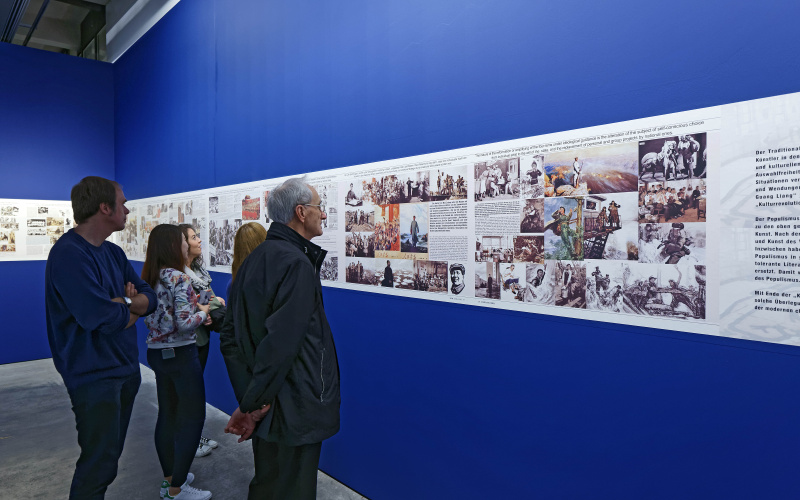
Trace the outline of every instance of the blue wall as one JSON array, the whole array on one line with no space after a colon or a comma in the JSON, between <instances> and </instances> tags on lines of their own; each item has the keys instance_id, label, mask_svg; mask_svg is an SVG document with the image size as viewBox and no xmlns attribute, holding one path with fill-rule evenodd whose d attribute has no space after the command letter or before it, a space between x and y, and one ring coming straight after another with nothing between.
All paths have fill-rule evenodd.
<instances>
[{"instance_id":1,"label":"blue wall","mask_svg":"<svg viewBox=\"0 0 800 500\"><path fill-rule=\"evenodd\" d=\"M0 198L25 199L68 200L71 187L87 174L114 178L114 106L113 73L111 65L8 44L0 42L0 117ZM0 288L3 292L3 326L1 334L0 364L51 357L46 335L43 290L45 261L0 262Z\"/></svg>"},{"instance_id":2,"label":"blue wall","mask_svg":"<svg viewBox=\"0 0 800 500\"><path fill-rule=\"evenodd\" d=\"M6 119L0 127L0 197L67 199L69 187L84 174L115 176L132 199L401 157L792 92L800 91L795 23L800 3L673 2L669 3L412 0L322 2L262 0L194 0L181 2L113 67L113 86L110 66L0 44L4 73L0 103ZM794 471L800 442L800 404L792 395L800 375L798 348L457 305L326 288L325 300L340 356L343 396L342 431L323 446L322 469L371 498L786 498L800 495ZM46 356L41 288L44 263L3 263L0 283L10 300L0 363ZM212 355L206 375L211 402L229 411L235 406L219 355ZM215 288L222 291L228 276L215 274Z\"/></svg>"},{"instance_id":3,"label":"blue wall","mask_svg":"<svg viewBox=\"0 0 800 500\"><path fill-rule=\"evenodd\" d=\"M133 197L145 197L383 160L800 91L800 66L792 64L799 46L792 21L800 15L800 3L754 4L722 2L564 2L429 0L320 2L276 0L195 0L180 3L115 65L117 176ZM784 498L800 494L793 469L800 443L800 404L791 396L800 376L800 348L557 318L326 288L324 297L340 355L343 400L341 432L325 444L320 468L371 498ZM212 402L229 411L235 406L221 363L213 355L206 377ZM228 277L214 275L223 286Z\"/></svg>"}]
</instances>

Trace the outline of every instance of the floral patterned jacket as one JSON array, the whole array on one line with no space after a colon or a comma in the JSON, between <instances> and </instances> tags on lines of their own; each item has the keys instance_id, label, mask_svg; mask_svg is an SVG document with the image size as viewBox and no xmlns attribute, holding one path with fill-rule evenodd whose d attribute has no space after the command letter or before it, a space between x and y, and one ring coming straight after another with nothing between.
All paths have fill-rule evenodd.
<instances>
[{"instance_id":1,"label":"floral patterned jacket","mask_svg":"<svg viewBox=\"0 0 800 500\"><path fill-rule=\"evenodd\" d=\"M154 288L157 299L157 306L154 312L146 317L145 324L150 331L146 341L149 348L159 348L176 347L194 343L196 338L194 330L206 320L206 313L197 310L197 296L191 285L190 278L184 273L172 268L163 268L160 272L160 279Z\"/></svg>"}]
</instances>

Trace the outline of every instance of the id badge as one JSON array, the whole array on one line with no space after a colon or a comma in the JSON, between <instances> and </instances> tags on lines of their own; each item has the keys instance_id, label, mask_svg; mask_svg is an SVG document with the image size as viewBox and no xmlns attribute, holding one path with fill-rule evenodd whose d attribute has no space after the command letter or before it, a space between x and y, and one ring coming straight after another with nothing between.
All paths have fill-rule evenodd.
<instances>
[{"instance_id":1,"label":"id badge","mask_svg":"<svg viewBox=\"0 0 800 500\"><path fill-rule=\"evenodd\" d=\"M162 355L162 359L166 360L167 359L175 358L175 353L174 348L166 348L161 350Z\"/></svg>"}]
</instances>

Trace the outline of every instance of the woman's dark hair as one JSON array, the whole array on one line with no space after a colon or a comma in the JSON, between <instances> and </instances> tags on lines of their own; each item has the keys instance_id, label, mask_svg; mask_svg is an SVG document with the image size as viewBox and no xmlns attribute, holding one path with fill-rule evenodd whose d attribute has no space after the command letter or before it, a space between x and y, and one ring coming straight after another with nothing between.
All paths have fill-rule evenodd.
<instances>
[{"instance_id":1,"label":"woman's dark hair","mask_svg":"<svg viewBox=\"0 0 800 500\"><path fill-rule=\"evenodd\" d=\"M182 223L177 226L181 231L188 244L189 240L188 230L190 229L197 234L197 231L192 224ZM203 268L203 257L202 253L192 261L188 266L193 269Z\"/></svg>"},{"instance_id":2,"label":"woman's dark hair","mask_svg":"<svg viewBox=\"0 0 800 500\"><path fill-rule=\"evenodd\" d=\"M160 224L153 228L149 236L145 260L142 271L142 279L154 289L160 277L160 270L164 268L172 268L178 270L184 270L182 246L184 239L182 232L177 226L169 224Z\"/></svg>"},{"instance_id":3,"label":"woman's dark hair","mask_svg":"<svg viewBox=\"0 0 800 500\"><path fill-rule=\"evenodd\" d=\"M84 178L77 184L72 187L71 194L71 200L73 211L73 216L77 224L83 223L89 218L98 212L102 203L107 204L112 210L112 212L116 210L116 188L120 187L118 183L107 179L95 176L89 176Z\"/></svg>"}]
</instances>

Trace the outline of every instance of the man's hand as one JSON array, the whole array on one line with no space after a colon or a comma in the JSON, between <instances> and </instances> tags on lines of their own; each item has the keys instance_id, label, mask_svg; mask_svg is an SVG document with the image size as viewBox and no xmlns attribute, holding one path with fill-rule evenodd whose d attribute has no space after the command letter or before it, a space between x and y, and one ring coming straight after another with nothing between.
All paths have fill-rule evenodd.
<instances>
[{"instance_id":1,"label":"man's hand","mask_svg":"<svg viewBox=\"0 0 800 500\"><path fill-rule=\"evenodd\" d=\"M137 295L138 295L138 291L136 290L135 286L132 282L128 282L125 287L125 296L126 296L131 299Z\"/></svg>"},{"instance_id":2,"label":"man's hand","mask_svg":"<svg viewBox=\"0 0 800 500\"><path fill-rule=\"evenodd\" d=\"M225 428L225 433L230 433L241 436L238 441L240 443L250 438L253 433L258 422L262 420L271 406L267 405L260 409L249 413L242 413L238 407L234 412Z\"/></svg>"}]
</instances>

